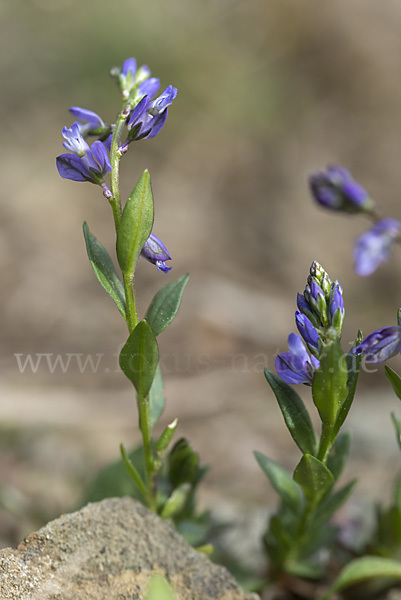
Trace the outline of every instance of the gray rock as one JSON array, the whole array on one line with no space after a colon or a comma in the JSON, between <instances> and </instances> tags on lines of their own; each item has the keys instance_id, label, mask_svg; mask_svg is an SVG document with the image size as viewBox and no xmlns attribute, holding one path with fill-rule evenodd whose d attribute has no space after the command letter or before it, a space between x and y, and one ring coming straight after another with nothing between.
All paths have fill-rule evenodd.
<instances>
[{"instance_id":1,"label":"gray rock","mask_svg":"<svg viewBox=\"0 0 401 600\"><path fill-rule=\"evenodd\" d=\"M113 498L89 505L77 512L61 516L38 531L28 536L16 549L6 548L0 552L0 600L143 600L151 574L158 573L165 575L176 592L178 600L257 600L256 595L243 592L229 573L223 568L212 564L207 557L195 551L164 521L130 498Z\"/></svg>"}]
</instances>

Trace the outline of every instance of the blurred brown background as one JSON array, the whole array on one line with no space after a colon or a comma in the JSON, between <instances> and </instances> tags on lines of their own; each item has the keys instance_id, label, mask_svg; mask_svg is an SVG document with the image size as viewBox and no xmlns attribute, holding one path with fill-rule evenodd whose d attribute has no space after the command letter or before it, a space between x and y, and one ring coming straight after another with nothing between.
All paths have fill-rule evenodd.
<instances>
[{"instance_id":1,"label":"blurred brown background","mask_svg":"<svg viewBox=\"0 0 401 600\"><path fill-rule=\"evenodd\" d=\"M159 137L133 145L121 165L123 194L128 194L145 166L150 169L156 205L155 233L163 239L173 257L173 271L165 276L143 261L138 270L137 287L142 315L156 289L188 271L191 277L177 321L159 338L169 403L162 424L180 415L179 434L188 436L212 469L200 495L204 506L270 507L276 500L251 454L255 448L291 468L299 460L263 376L263 366L273 368L275 351L284 351L293 323L296 292L303 289L310 264L315 258L344 286L347 314L343 341L348 344L359 327L366 332L394 322L399 299L400 252L369 279L359 279L352 273L352 239L368 227L363 219L331 215L318 209L310 199L306 182L309 171L333 163L345 164L381 204L385 214L400 218L401 154L401 4L395 0L338 0L327 4L317 0L150 0L139 2L124 0L1 0L1 84L0 325L0 430L1 434L0 543L12 543L39 523L77 505L82 487L100 466L117 457L120 440L128 446L138 441L132 388L116 367L116 354L127 335L123 320L94 277L87 261L81 227L83 219L112 254L114 241L111 209L95 186L62 180L55 169L55 156L63 152L61 128L73 122L67 111L72 104L92 109L110 123L119 109L119 93L107 73L130 55L149 65L164 87L172 82L180 91ZM362 375L362 388L350 418L354 436L352 472L362 476L355 502L368 492L375 499L392 479L399 459L388 412L400 408L386 386L381 368L378 375ZM65 374L59 366L52 373L43 357L35 374L28 366L22 373L15 355L72 357ZM75 355L101 357L97 373L79 369Z\"/></svg>"}]
</instances>

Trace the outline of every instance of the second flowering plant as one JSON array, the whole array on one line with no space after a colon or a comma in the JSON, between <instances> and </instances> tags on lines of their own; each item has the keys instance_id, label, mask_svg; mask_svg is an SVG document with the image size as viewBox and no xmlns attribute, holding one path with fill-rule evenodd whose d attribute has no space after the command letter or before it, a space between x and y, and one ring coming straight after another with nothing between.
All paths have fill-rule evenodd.
<instances>
[{"instance_id":1,"label":"second flowering plant","mask_svg":"<svg viewBox=\"0 0 401 600\"><path fill-rule=\"evenodd\" d=\"M177 418L154 439L153 429L164 409L165 404L162 375L159 365L158 337L174 318L177 313L188 278L184 275L168 283L155 295L142 318L138 310L135 286L135 273L141 256L156 267L157 271L167 274L171 269L171 256L163 242L154 234L154 204L149 171L144 171L127 199L123 200L120 194L119 172L120 162L132 143L153 138L159 133L166 122L168 109L176 97L177 89L170 84L159 96L160 80L152 76L147 66L138 67L134 58L128 58L120 68L114 68L111 73L121 92L122 104L115 123L107 124L96 112L75 106L70 108L70 112L77 120L69 127L63 127L64 146L68 153L61 154L56 160L58 171L63 178L78 182L88 182L98 186L111 206L116 236L116 256L121 273L117 272L112 258L84 222L83 230L89 261L99 282L112 299L127 325L128 337L120 353L119 362L122 370L135 388L140 430L143 442L139 452L129 455L121 445L121 452L124 463L142 501L151 509L165 518L178 519L192 511L194 490L205 470L199 467L199 459L184 438L169 448L177 426Z\"/></svg>"}]
</instances>

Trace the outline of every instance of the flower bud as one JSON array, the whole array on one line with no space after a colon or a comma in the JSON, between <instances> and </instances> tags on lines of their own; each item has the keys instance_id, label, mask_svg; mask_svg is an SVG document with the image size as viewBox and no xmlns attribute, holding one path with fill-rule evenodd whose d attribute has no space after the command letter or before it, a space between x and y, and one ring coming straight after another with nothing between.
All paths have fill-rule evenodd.
<instances>
[{"instance_id":1,"label":"flower bud","mask_svg":"<svg viewBox=\"0 0 401 600\"><path fill-rule=\"evenodd\" d=\"M158 237L151 233L148 239L145 243L141 251L141 255L151 263L156 265L157 269L166 273L172 268L166 265L166 261L172 259L167 249L163 243Z\"/></svg>"},{"instance_id":2,"label":"flower bud","mask_svg":"<svg viewBox=\"0 0 401 600\"><path fill-rule=\"evenodd\" d=\"M344 308L343 295L341 286L338 281L337 281L332 284L330 295L329 306L329 315L330 325L335 328L338 333L341 333L342 326L344 318Z\"/></svg>"},{"instance_id":3,"label":"flower bud","mask_svg":"<svg viewBox=\"0 0 401 600\"><path fill-rule=\"evenodd\" d=\"M329 166L325 170L321 170L311 174L309 178L309 183L311 192L317 203L324 207L334 211L350 213L372 212L375 207L375 203L362 186L353 179L349 171L343 167L337 166Z\"/></svg>"},{"instance_id":4,"label":"flower bud","mask_svg":"<svg viewBox=\"0 0 401 600\"><path fill-rule=\"evenodd\" d=\"M307 346L310 351L316 356L318 355L319 335L316 329L307 316L302 314L298 311L296 311L295 316L296 324L299 332Z\"/></svg>"}]
</instances>

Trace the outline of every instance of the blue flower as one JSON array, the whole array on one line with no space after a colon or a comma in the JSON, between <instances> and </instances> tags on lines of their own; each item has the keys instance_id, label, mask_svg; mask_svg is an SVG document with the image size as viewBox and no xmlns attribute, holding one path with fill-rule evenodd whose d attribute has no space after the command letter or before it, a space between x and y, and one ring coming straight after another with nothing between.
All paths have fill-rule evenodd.
<instances>
[{"instance_id":1,"label":"blue flower","mask_svg":"<svg viewBox=\"0 0 401 600\"><path fill-rule=\"evenodd\" d=\"M381 363L397 355L401 350L401 326L390 326L388 327L379 328L369 335L357 346L349 353L354 354L364 354L366 362L375 363Z\"/></svg>"},{"instance_id":2,"label":"blue flower","mask_svg":"<svg viewBox=\"0 0 401 600\"><path fill-rule=\"evenodd\" d=\"M76 122L72 124L71 128L63 127L62 134L66 141L62 145L68 150L76 154L81 157L85 156L90 150L89 146L83 137L80 131L80 124Z\"/></svg>"},{"instance_id":3,"label":"blue flower","mask_svg":"<svg viewBox=\"0 0 401 600\"><path fill-rule=\"evenodd\" d=\"M331 325L341 334L342 325L344 320L344 311L345 313L342 288L339 282L336 281L332 284L330 293L329 306L328 308L330 325Z\"/></svg>"},{"instance_id":4,"label":"blue flower","mask_svg":"<svg viewBox=\"0 0 401 600\"><path fill-rule=\"evenodd\" d=\"M141 256L142 256L151 263L156 265L157 269L166 273L172 268L167 266L165 261L172 259L167 249L163 243L158 237L151 233L148 239L145 243L141 251Z\"/></svg>"},{"instance_id":5,"label":"blue flower","mask_svg":"<svg viewBox=\"0 0 401 600\"><path fill-rule=\"evenodd\" d=\"M301 311L296 311L295 316L296 324L299 332L310 350L317 353L318 349L319 341L319 335L316 329L308 317L300 312Z\"/></svg>"},{"instance_id":6,"label":"blue flower","mask_svg":"<svg viewBox=\"0 0 401 600\"><path fill-rule=\"evenodd\" d=\"M300 336L291 332L288 338L288 345L290 352L278 354L275 359L275 368L280 378L285 382L291 384L303 383L311 386L314 372L320 365L319 361L313 356L309 356Z\"/></svg>"},{"instance_id":7,"label":"blue flower","mask_svg":"<svg viewBox=\"0 0 401 600\"><path fill-rule=\"evenodd\" d=\"M378 221L365 233L358 238L354 250L355 271L359 276L368 276L374 272L381 263L385 261L390 257L392 249L395 243L400 240L401 222L390 218L385 218Z\"/></svg>"},{"instance_id":8,"label":"blue flower","mask_svg":"<svg viewBox=\"0 0 401 600\"><path fill-rule=\"evenodd\" d=\"M63 144L73 154L64 154L57 157L56 162L59 174L64 178L79 182L86 181L100 185L104 183L103 176L112 170L107 151L102 142L96 140L90 148L79 132L78 124L74 123L70 129L63 128L63 135L67 141Z\"/></svg>"},{"instance_id":9,"label":"blue flower","mask_svg":"<svg viewBox=\"0 0 401 600\"><path fill-rule=\"evenodd\" d=\"M158 87L151 83L152 79L145 81L139 88L151 94L146 93L131 113L128 123L128 128L129 134L126 144L134 140L154 138L162 128L166 121L168 112L167 108L170 106L177 95L177 89L170 84L160 96L151 101L152 96L157 92Z\"/></svg>"},{"instance_id":10,"label":"blue flower","mask_svg":"<svg viewBox=\"0 0 401 600\"><path fill-rule=\"evenodd\" d=\"M374 207L374 203L364 188L357 182L352 177L349 171L343 167L337 166L329 166L325 170L321 170L311 174L309 178L309 183L311 192L315 200L322 206L331 210L350 213L370 212Z\"/></svg>"},{"instance_id":11,"label":"blue flower","mask_svg":"<svg viewBox=\"0 0 401 600\"><path fill-rule=\"evenodd\" d=\"M150 70L146 65L142 65L138 70L136 59L132 57L125 60L121 68L116 67L112 69L111 75L116 78L118 82L124 98L127 99L132 91L142 82L150 76Z\"/></svg>"}]
</instances>

